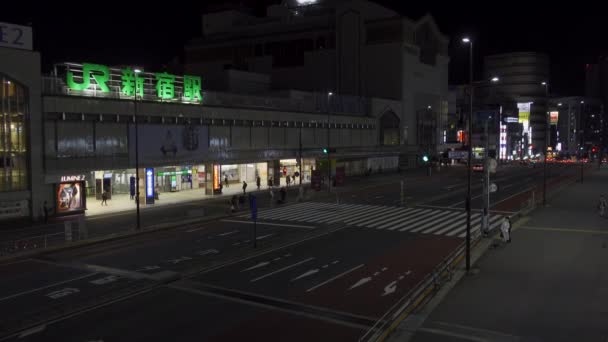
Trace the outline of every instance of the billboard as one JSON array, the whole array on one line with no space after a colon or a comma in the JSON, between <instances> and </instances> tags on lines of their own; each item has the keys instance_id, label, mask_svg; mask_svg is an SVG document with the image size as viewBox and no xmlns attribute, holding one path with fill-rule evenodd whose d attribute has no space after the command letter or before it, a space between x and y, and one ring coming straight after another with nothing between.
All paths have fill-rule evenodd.
<instances>
[{"instance_id":1,"label":"billboard","mask_svg":"<svg viewBox=\"0 0 608 342\"><path fill-rule=\"evenodd\" d=\"M154 204L155 195L154 174L154 169L152 168L146 168L145 171L146 196L146 204Z\"/></svg>"},{"instance_id":2,"label":"billboard","mask_svg":"<svg viewBox=\"0 0 608 342\"><path fill-rule=\"evenodd\" d=\"M559 112L557 111L551 111L550 114L550 124L553 125L557 125L559 116Z\"/></svg>"},{"instance_id":3,"label":"billboard","mask_svg":"<svg viewBox=\"0 0 608 342\"><path fill-rule=\"evenodd\" d=\"M529 123L530 119L530 114L531 102L527 102L523 103L517 103L517 105L519 112L518 117L519 123L523 123L525 126Z\"/></svg>"},{"instance_id":4,"label":"billboard","mask_svg":"<svg viewBox=\"0 0 608 342\"><path fill-rule=\"evenodd\" d=\"M206 157L208 150L208 131L206 126L194 125L140 124L138 133L139 145L139 155L140 163L163 163L168 162L172 163L200 161ZM129 151L131 158L135 159L135 128L132 124L129 128Z\"/></svg>"},{"instance_id":5,"label":"billboard","mask_svg":"<svg viewBox=\"0 0 608 342\"><path fill-rule=\"evenodd\" d=\"M85 208L85 197L83 192L84 186L84 182L79 181L75 182L62 183L58 184L56 194L56 208L58 214L65 214L75 212L82 212Z\"/></svg>"}]
</instances>

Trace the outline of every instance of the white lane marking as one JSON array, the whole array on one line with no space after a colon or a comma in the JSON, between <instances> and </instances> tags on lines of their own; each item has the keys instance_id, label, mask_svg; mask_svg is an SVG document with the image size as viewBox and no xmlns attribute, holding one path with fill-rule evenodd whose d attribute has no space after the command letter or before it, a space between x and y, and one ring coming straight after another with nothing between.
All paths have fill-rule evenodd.
<instances>
[{"instance_id":1,"label":"white lane marking","mask_svg":"<svg viewBox=\"0 0 608 342\"><path fill-rule=\"evenodd\" d=\"M310 288L305 291L309 292L313 291L318 288L336 280L364 266L364 264L361 264L357 266L344 272L337 275L329 279Z\"/></svg>"},{"instance_id":2,"label":"white lane marking","mask_svg":"<svg viewBox=\"0 0 608 342\"><path fill-rule=\"evenodd\" d=\"M187 233L196 232L194 231L199 231L205 228L206 227L198 227L200 228L189 229L191 230L186 230Z\"/></svg>"},{"instance_id":3,"label":"white lane marking","mask_svg":"<svg viewBox=\"0 0 608 342\"><path fill-rule=\"evenodd\" d=\"M259 240L264 239L270 236L274 235L274 233L270 233L272 234L268 234L256 237L256 240Z\"/></svg>"},{"instance_id":4,"label":"white lane marking","mask_svg":"<svg viewBox=\"0 0 608 342\"><path fill-rule=\"evenodd\" d=\"M134 271L137 272L146 271L160 269L161 267L155 265L153 266L144 266L143 268L137 269Z\"/></svg>"},{"instance_id":5,"label":"white lane marking","mask_svg":"<svg viewBox=\"0 0 608 342\"><path fill-rule=\"evenodd\" d=\"M280 269L253 279L249 282L255 282L266 278L273 275L289 269L310 261L315 259L314 257L310 257L294 264L284 267Z\"/></svg>"},{"instance_id":6,"label":"white lane marking","mask_svg":"<svg viewBox=\"0 0 608 342\"><path fill-rule=\"evenodd\" d=\"M46 328L46 324L42 324L42 325L37 326L24 331L19 334L18 337L20 339L34 334L39 333L45 330Z\"/></svg>"},{"instance_id":7,"label":"white lane marking","mask_svg":"<svg viewBox=\"0 0 608 342\"><path fill-rule=\"evenodd\" d=\"M380 209L372 207L361 211L360 212L345 219L344 222L348 224L353 224L358 221L370 219L368 218L372 217L382 217L386 213L395 209L392 207L380 208Z\"/></svg>"},{"instance_id":8,"label":"white lane marking","mask_svg":"<svg viewBox=\"0 0 608 342\"><path fill-rule=\"evenodd\" d=\"M77 288L65 288L46 294L45 296L50 298L53 299L58 299L81 291Z\"/></svg>"},{"instance_id":9,"label":"white lane marking","mask_svg":"<svg viewBox=\"0 0 608 342\"><path fill-rule=\"evenodd\" d=\"M3 301L24 295L43 290L48 288L67 283L75 281L94 276L100 274L97 272L95 272L78 277L59 282L54 283L41 287L22 292L1 298L0 297L0 302Z\"/></svg>"},{"instance_id":10,"label":"white lane marking","mask_svg":"<svg viewBox=\"0 0 608 342\"><path fill-rule=\"evenodd\" d=\"M119 276L113 275L108 275L108 276L94 280L88 282L95 285L102 285L113 282L119 279Z\"/></svg>"},{"instance_id":11,"label":"white lane marking","mask_svg":"<svg viewBox=\"0 0 608 342\"><path fill-rule=\"evenodd\" d=\"M242 272L248 271L251 270L262 267L266 266L271 263L270 262L264 261L265 262L261 262L255 265L241 271ZM275 260L279 259L281 258L277 258Z\"/></svg>"},{"instance_id":12,"label":"white lane marking","mask_svg":"<svg viewBox=\"0 0 608 342\"><path fill-rule=\"evenodd\" d=\"M427 225L423 231L420 233L424 234L428 234L438 230L448 225L463 219L466 218L466 212L460 212L460 214L455 217L453 217L440 223Z\"/></svg>"},{"instance_id":13,"label":"white lane marking","mask_svg":"<svg viewBox=\"0 0 608 342\"><path fill-rule=\"evenodd\" d=\"M383 195L379 195L379 196L374 197L377 199L379 199L385 197Z\"/></svg>"},{"instance_id":14,"label":"white lane marking","mask_svg":"<svg viewBox=\"0 0 608 342\"><path fill-rule=\"evenodd\" d=\"M302 229L316 229L316 227L314 226L295 225L291 224L281 224L275 223L257 222L258 226L259 225L278 226L283 227L304 228ZM246 224L254 224L253 222L249 221L231 220L225 219L220 221L224 222L228 222Z\"/></svg>"},{"instance_id":15,"label":"white lane marking","mask_svg":"<svg viewBox=\"0 0 608 342\"><path fill-rule=\"evenodd\" d=\"M240 232L238 231L240 230L235 230L233 231L220 234L217 235L220 236L225 236L230 235L236 233Z\"/></svg>"},{"instance_id":16,"label":"white lane marking","mask_svg":"<svg viewBox=\"0 0 608 342\"><path fill-rule=\"evenodd\" d=\"M461 334L439 329L427 328L420 328L416 331L421 331L430 333L438 335L442 335L447 336L454 337L474 342L487 342L487 340L483 338L479 338L474 336Z\"/></svg>"},{"instance_id":17,"label":"white lane marking","mask_svg":"<svg viewBox=\"0 0 608 342\"><path fill-rule=\"evenodd\" d=\"M405 212L411 211L416 209L407 209L391 207L391 210L382 213L380 217L375 216L371 217L365 217L357 222L356 221L356 225L360 227L370 227L369 224L379 224L383 222L387 222L391 218L402 215Z\"/></svg>"},{"instance_id":18,"label":"white lane marking","mask_svg":"<svg viewBox=\"0 0 608 342\"><path fill-rule=\"evenodd\" d=\"M178 258L172 259L170 259L166 260L166 262L174 264L174 265L180 263L184 261L192 260L192 257L187 256L183 256Z\"/></svg>"},{"instance_id":19,"label":"white lane marking","mask_svg":"<svg viewBox=\"0 0 608 342\"><path fill-rule=\"evenodd\" d=\"M208 250L196 252L197 255L202 256L208 255L211 254L218 254L219 252L218 250L214 249L208 249Z\"/></svg>"},{"instance_id":20,"label":"white lane marking","mask_svg":"<svg viewBox=\"0 0 608 342\"><path fill-rule=\"evenodd\" d=\"M416 207L424 208L435 209L442 209L453 210L455 209L447 206L440 206L426 205L422 204L420 205L416 205Z\"/></svg>"},{"instance_id":21,"label":"white lane marking","mask_svg":"<svg viewBox=\"0 0 608 342\"><path fill-rule=\"evenodd\" d=\"M434 220L420 224L417 224L417 227L409 231L413 233L421 231L422 230L426 229L431 225L436 224L434 225L440 224L446 222L444 221L452 220L462 214L458 211L450 211L452 212L447 212L447 214L438 214L435 218Z\"/></svg>"}]
</instances>

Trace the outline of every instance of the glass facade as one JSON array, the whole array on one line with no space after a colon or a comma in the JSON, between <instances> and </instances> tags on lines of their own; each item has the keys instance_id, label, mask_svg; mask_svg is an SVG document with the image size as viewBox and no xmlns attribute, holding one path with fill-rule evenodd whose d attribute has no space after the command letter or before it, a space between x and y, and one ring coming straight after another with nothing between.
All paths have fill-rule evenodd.
<instances>
[{"instance_id":1,"label":"glass facade","mask_svg":"<svg viewBox=\"0 0 608 342\"><path fill-rule=\"evenodd\" d=\"M10 79L0 74L0 192L28 190L27 165L27 151L26 128L26 121L29 116L27 102L27 93L26 88Z\"/></svg>"}]
</instances>

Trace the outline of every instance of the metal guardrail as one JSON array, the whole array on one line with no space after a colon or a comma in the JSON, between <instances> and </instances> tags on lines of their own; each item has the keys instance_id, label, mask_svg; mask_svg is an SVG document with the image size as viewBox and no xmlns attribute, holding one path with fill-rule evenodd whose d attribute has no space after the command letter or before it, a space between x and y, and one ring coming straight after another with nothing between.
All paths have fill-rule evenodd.
<instances>
[{"instance_id":1,"label":"metal guardrail","mask_svg":"<svg viewBox=\"0 0 608 342\"><path fill-rule=\"evenodd\" d=\"M43 249L52 246L58 245L66 242L64 231L55 233L33 236L11 240L0 241L0 256L14 255L20 253L37 249Z\"/></svg>"},{"instance_id":2,"label":"metal guardrail","mask_svg":"<svg viewBox=\"0 0 608 342\"><path fill-rule=\"evenodd\" d=\"M401 321L404 314L408 314L420 305L420 303L428 296L422 294L433 292L437 292L445 282L451 280L454 271L453 267L463 255L465 247L464 241L458 248L445 258L423 279L411 290L398 301L381 317L376 322L359 340L360 342L367 341L384 341ZM471 237L473 245L478 242L480 235L479 233Z\"/></svg>"}]
</instances>

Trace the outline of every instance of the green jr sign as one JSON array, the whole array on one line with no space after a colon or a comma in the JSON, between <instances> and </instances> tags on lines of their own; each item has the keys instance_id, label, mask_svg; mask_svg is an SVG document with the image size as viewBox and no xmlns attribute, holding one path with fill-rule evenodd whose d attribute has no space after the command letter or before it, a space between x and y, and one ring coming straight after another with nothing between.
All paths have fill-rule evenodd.
<instances>
[{"instance_id":1,"label":"green jr sign","mask_svg":"<svg viewBox=\"0 0 608 342\"><path fill-rule=\"evenodd\" d=\"M105 65L84 63L81 69L70 65L66 74L66 82L69 89L75 91L82 91L96 89L103 93L111 93L111 86L118 86L121 95L129 97L138 97L143 99L146 95L144 90L149 89L148 93L153 92L156 98L162 100L178 100L202 103L202 80L200 76L186 75L182 77L165 72L159 73L146 73L145 75L131 68L117 69L112 69ZM73 71L82 71L82 77L77 77ZM112 75L116 75L116 72L120 72L120 78L116 77L112 78Z\"/></svg>"}]
</instances>

